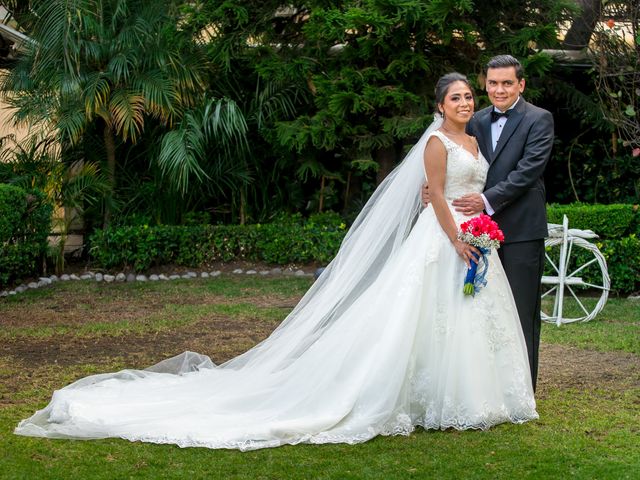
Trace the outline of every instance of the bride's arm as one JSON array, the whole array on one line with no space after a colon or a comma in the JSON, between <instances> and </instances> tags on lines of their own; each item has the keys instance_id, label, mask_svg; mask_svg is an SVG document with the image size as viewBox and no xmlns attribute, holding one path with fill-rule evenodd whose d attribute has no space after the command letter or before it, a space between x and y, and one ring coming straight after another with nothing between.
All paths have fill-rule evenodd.
<instances>
[{"instance_id":1,"label":"bride's arm","mask_svg":"<svg viewBox=\"0 0 640 480\"><path fill-rule=\"evenodd\" d=\"M480 253L476 248L462 241L457 238L458 229L445 198L444 193L444 189L446 176L447 154L446 150L441 140L436 137L431 137L428 142L424 154L424 164L427 175L429 187L430 200L438 221L441 227L453 245L456 251L466 263L470 267L470 259L477 263L472 254L474 252L479 255Z\"/></svg>"}]
</instances>

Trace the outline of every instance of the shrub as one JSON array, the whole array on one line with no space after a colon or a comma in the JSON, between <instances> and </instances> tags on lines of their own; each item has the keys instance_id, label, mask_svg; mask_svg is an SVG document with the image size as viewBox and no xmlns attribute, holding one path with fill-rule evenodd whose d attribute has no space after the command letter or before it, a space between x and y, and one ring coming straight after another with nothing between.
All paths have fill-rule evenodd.
<instances>
[{"instance_id":1,"label":"shrub","mask_svg":"<svg viewBox=\"0 0 640 480\"><path fill-rule=\"evenodd\" d=\"M50 230L52 209L41 192L37 191L28 192L20 188L6 184L0 184L0 287L28 276L37 274L40 270L43 258L48 246L47 240Z\"/></svg>"},{"instance_id":2,"label":"shrub","mask_svg":"<svg viewBox=\"0 0 640 480\"><path fill-rule=\"evenodd\" d=\"M250 260L277 264L318 262L328 263L336 253L346 233L346 226L340 216L334 213L311 215L306 221L300 214L277 216L272 223L249 225L140 226L116 227L96 232L90 240L92 257L97 264L105 268L117 268L126 267L141 271L155 265L172 264L195 267L205 265L213 261ZM568 214L570 228L592 229L602 237L597 242L607 261L614 291L625 293L636 291L640 286L640 241L635 234L629 234L638 228L638 212L633 205L554 205L549 207L549 221L561 224L562 213ZM573 253L577 262L588 259L589 252L575 249ZM593 281L592 273L584 271L585 281Z\"/></svg>"},{"instance_id":3,"label":"shrub","mask_svg":"<svg viewBox=\"0 0 640 480\"><path fill-rule=\"evenodd\" d=\"M607 261L612 290L622 293L628 293L637 291L640 287L640 239L634 234L631 236L617 240L605 240L598 242L598 246Z\"/></svg>"},{"instance_id":4,"label":"shrub","mask_svg":"<svg viewBox=\"0 0 640 480\"><path fill-rule=\"evenodd\" d=\"M637 205L618 204L604 205L575 204L561 205L554 204L548 207L548 222L562 224L562 217L565 213L569 220L569 228L574 228L594 231L600 238L592 240L599 248L606 259L611 280L611 290L620 293L628 293L636 291L640 288L640 241L638 234L640 227L640 212ZM591 253L583 249L575 248L572 252L574 265L581 265L593 258ZM595 278L596 270L592 268L581 274L585 281L599 283L599 279ZM546 274L552 274L548 268Z\"/></svg>"},{"instance_id":5,"label":"shrub","mask_svg":"<svg viewBox=\"0 0 640 480\"><path fill-rule=\"evenodd\" d=\"M640 285L640 240L634 235L620 239L614 239L594 240L606 260L611 283L611 291L619 293L630 293L636 291ZM594 258L592 253L585 249L573 246L568 266L568 271L574 271ZM588 283L597 284L602 284L600 268L595 263L585 269L581 270L578 276ZM552 256L557 265L558 259L559 247L547 247L547 253ZM548 262L545 266L545 275L556 275Z\"/></svg>"},{"instance_id":6,"label":"shrub","mask_svg":"<svg viewBox=\"0 0 640 480\"><path fill-rule=\"evenodd\" d=\"M562 224L563 214L567 215L570 228L592 230L602 238L619 238L635 233L640 233L640 212L637 205L621 204L602 205L598 204L569 204L565 205L551 204L547 210L549 223Z\"/></svg>"},{"instance_id":7,"label":"shrub","mask_svg":"<svg viewBox=\"0 0 640 480\"><path fill-rule=\"evenodd\" d=\"M347 228L337 214L314 215L305 221L300 215L280 216L271 224L240 225L144 226L112 227L95 233L90 240L92 257L97 264L105 268L128 267L140 272L152 266L171 263L186 266L200 266L214 261L251 260L277 264L318 262L327 262L336 254Z\"/></svg>"}]
</instances>

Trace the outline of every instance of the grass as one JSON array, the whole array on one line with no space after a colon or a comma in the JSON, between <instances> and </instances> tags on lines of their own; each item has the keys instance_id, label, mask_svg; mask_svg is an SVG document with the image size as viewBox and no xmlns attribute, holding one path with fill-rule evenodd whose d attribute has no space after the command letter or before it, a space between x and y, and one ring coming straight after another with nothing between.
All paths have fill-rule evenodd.
<instances>
[{"instance_id":1,"label":"grass","mask_svg":"<svg viewBox=\"0 0 640 480\"><path fill-rule=\"evenodd\" d=\"M542 342L560 344L601 351L622 351L640 355L640 303L626 299L610 298L603 311L592 321L584 323L580 322L564 324L558 327L553 324L544 324L542 332ZM589 300L595 303L594 299L588 299L584 302L588 304ZM572 314L570 309L567 314ZM578 313L574 312L576 318Z\"/></svg>"},{"instance_id":2,"label":"grass","mask_svg":"<svg viewBox=\"0 0 640 480\"><path fill-rule=\"evenodd\" d=\"M559 392L539 403L539 410L543 420L523 425L502 425L485 432L418 432L408 437L377 438L365 444L353 446L335 445L285 447L245 453L202 449L182 449L169 445L153 445L114 440L82 441L48 440L3 435L2 450L6 456L0 459L4 478L222 478L226 479L295 478L338 479L374 478L395 479L435 477L442 478L559 478L566 475L575 478L632 478L640 463L635 417L625 404L632 399L624 396L614 399L597 390L586 395L582 392ZM27 415L24 409L10 409L0 415L0 425L12 425L16 414Z\"/></svg>"},{"instance_id":3,"label":"grass","mask_svg":"<svg viewBox=\"0 0 640 480\"><path fill-rule=\"evenodd\" d=\"M157 333L174 329L188 325L195 322L201 318L212 315L224 315L239 318L250 318L259 317L265 320L281 320L284 312L281 308L258 307L254 305L245 303L240 303L233 305L169 305L157 313L145 318L142 322L127 320L111 322L97 322L79 326L68 326L64 325L50 326L6 327L0 334L0 341L9 339L48 338L60 335L67 335L82 338L90 338L95 335L107 335L118 336L128 334Z\"/></svg>"},{"instance_id":4,"label":"grass","mask_svg":"<svg viewBox=\"0 0 640 480\"><path fill-rule=\"evenodd\" d=\"M638 363L627 373L635 379L586 387L558 383L546 388L538 403L541 420L521 425L500 425L488 431L418 431L408 437L379 437L362 445L299 445L243 453L230 451L134 443L115 439L84 441L50 440L16 436L11 433L17 422L48 402L53 390L82 376L131 366L117 346L110 352L67 364L46 359L36 362L16 357L12 349L29 342L49 342L53 345L75 339L90 342L101 338L126 339L134 335L145 341L139 345L140 363L158 361L157 332L179 335L192 330L205 332L212 317L219 317L230 323L265 328L275 327L309 286L310 279L224 276L218 279L136 284L103 285L87 282L64 283L0 301L0 340L5 349L0 352L0 479L112 479L116 478L175 479L313 479L532 478L585 478L614 479L635 478L640 468L640 443L639 439L640 393ZM611 299L599 318L587 324L543 325L543 342L608 353L611 358L622 355L640 356L637 343L640 322L638 304L624 299Z\"/></svg>"},{"instance_id":5,"label":"grass","mask_svg":"<svg viewBox=\"0 0 640 480\"><path fill-rule=\"evenodd\" d=\"M222 275L224 276L203 280L199 279L150 282L116 283L111 284L88 281L76 281L58 282L51 287L31 290L19 295L6 297L0 305L0 312L9 305L38 302L42 299L59 297L61 293L71 293L75 294L86 292L99 296L103 300L116 297L134 298L141 294L158 292L164 295L170 294L187 295L213 293L220 294L231 298L244 297L254 297L258 295L279 295L283 293L287 295L303 295L313 281L307 277L300 277L282 276L266 278L259 276L238 276Z\"/></svg>"}]
</instances>

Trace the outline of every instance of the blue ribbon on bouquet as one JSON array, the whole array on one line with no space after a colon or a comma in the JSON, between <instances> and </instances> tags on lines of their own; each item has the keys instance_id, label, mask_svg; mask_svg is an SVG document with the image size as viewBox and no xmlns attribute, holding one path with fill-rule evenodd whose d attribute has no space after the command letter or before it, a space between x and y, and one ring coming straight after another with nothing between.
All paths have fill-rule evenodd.
<instances>
[{"instance_id":1,"label":"blue ribbon on bouquet","mask_svg":"<svg viewBox=\"0 0 640 480\"><path fill-rule=\"evenodd\" d=\"M487 248L479 248L481 254L479 257L475 252L473 254L478 263L471 262L471 265L468 269L464 282L463 291L465 295L474 295L479 292L482 287L486 286L487 283L486 276L488 269L488 263L486 257L490 254L490 250Z\"/></svg>"}]
</instances>

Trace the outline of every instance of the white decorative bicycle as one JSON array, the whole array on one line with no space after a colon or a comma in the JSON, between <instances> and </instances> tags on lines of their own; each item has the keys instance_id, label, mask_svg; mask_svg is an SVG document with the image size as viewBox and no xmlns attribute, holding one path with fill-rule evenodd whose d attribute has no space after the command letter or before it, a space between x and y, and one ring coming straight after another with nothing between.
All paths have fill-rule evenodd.
<instances>
[{"instance_id":1,"label":"white decorative bicycle","mask_svg":"<svg viewBox=\"0 0 640 480\"><path fill-rule=\"evenodd\" d=\"M596 245L586 240L599 237L593 232L589 230L568 229L568 220L565 214L562 225L549 224L549 238L545 240L546 258L557 275L542 276L542 300L541 317L543 321L560 325L566 323L590 321L602 310L608 298L610 283L606 260ZM596 303L594 296L587 297L583 294L589 289L600 292ZM587 250L587 260L580 264L585 255L578 255L579 249Z\"/></svg>"}]
</instances>

